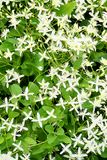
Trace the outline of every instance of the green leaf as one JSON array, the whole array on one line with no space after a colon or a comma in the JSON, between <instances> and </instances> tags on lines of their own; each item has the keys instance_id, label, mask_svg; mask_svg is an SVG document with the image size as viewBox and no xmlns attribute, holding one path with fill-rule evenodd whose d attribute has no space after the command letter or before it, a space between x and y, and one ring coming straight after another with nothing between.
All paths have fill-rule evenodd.
<instances>
[{"instance_id":1,"label":"green leaf","mask_svg":"<svg viewBox=\"0 0 107 160\"><path fill-rule=\"evenodd\" d=\"M66 88L62 87L61 87L61 93L63 97L66 101L69 101L70 99L70 93L66 91Z\"/></svg>"},{"instance_id":2,"label":"green leaf","mask_svg":"<svg viewBox=\"0 0 107 160\"><path fill-rule=\"evenodd\" d=\"M71 140L68 136L64 135L59 135L58 138L59 141L67 144L71 143Z\"/></svg>"},{"instance_id":3,"label":"green leaf","mask_svg":"<svg viewBox=\"0 0 107 160\"><path fill-rule=\"evenodd\" d=\"M38 67L38 69L42 71L44 67L44 60L40 60L41 56L40 57L39 53L36 53L34 56L34 63L37 69ZM42 69L40 69L40 68L41 68Z\"/></svg>"},{"instance_id":4,"label":"green leaf","mask_svg":"<svg viewBox=\"0 0 107 160\"><path fill-rule=\"evenodd\" d=\"M81 88L88 88L89 86L89 82L88 84L89 79L87 78L85 78L81 80L79 86Z\"/></svg>"},{"instance_id":5,"label":"green leaf","mask_svg":"<svg viewBox=\"0 0 107 160\"><path fill-rule=\"evenodd\" d=\"M54 129L52 125L47 125L46 124L45 129L48 133L53 133L54 131Z\"/></svg>"},{"instance_id":6,"label":"green leaf","mask_svg":"<svg viewBox=\"0 0 107 160\"><path fill-rule=\"evenodd\" d=\"M38 74L39 72L43 70L43 61L40 61L40 55L37 53L32 54L28 52L26 52L23 56L24 61L23 62L21 66L23 74L27 76L30 76L34 74Z\"/></svg>"},{"instance_id":7,"label":"green leaf","mask_svg":"<svg viewBox=\"0 0 107 160\"><path fill-rule=\"evenodd\" d=\"M23 106L27 106L31 105L31 104L30 100L22 99L20 99L21 104L25 105Z\"/></svg>"},{"instance_id":8,"label":"green leaf","mask_svg":"<svg viewBox=\"0 0 107 160\"><path fill-rule=\"evenodd\" d=\"M107 53L105 52L92 52L90 56L90 60L97 62L100 62L102 57L106 59L107 59Z\"/></svg>"},{"instance_id":9,"label":"green leaf","mask_svg":"<svg viewBox=\"0 0 107 160\"><path fill-rule=\"evenodd\" d=\"M4 141L4 138L2 137L0 137L0 143L1 145Z\"/></svg>"},{"instance_id":10,"label":"green leaf","mask_svg":"<svg viewBox=\"0 0 107 160\"><path fill-rule=\"evenodd\" d=\"M69 111L66 112L67 117L65 117L64 122L65 122L65 126L67 129L72 131L71 134L72 136L75 132L76 125L75 122L76 124L76 119L73 113L71 112L70 114Z\"/></svg>"},{"instance_id":11,"label":"green leaf","mask_svg":"<svg viewBox=\"0 0 107 160\"><path fill-rule=\"evenodd\" d=\"M19 112L14 112L16 111L9 110L9 113L8 114L10 119L15 118L19 116Z\"/></svg>"},{"instance_id":12,"label":"green leaf","mask_svg":"<svg viewBox=\"0 0 107 160\"><path fill-rule=\"evenodd\" d=\"M101 153L101 157L103 158L107 158L107 148L105 148L104 152Z\"/></svg>"},{"instance_id":13,"label":"green leaf","mask_svg":"<svg viewBox=\"0 0 107 160\"><path fill-rule=\"evenodd\" d=\"M92 154L90 160L99 160L99 157L95 156L97 155Z\"/></svg>"},{"instance_id":14,"label":"green leaf","mask_svg":"<svg viewBox=\"0 0 107 160\"><path fill-rule=\"evenodd\" d=\"M64 130L62 128L58 128L57 131L57 135L64 135Z\"/></svg>"},{"instance_id":15,"label":"green leaf","mask_svg":"<svg viewBox=\"0 0 107 160\"><path fill-rule=\"evenodd\" d=\"M6 73L4 72L8 69L10 69L10 63L9 65L8 60L2 57L1 59L0 57L0 72L2 73Z\"/></svg>"},{"instance_id":16,"label":"green leaf","mask_svg":"<svg viewBox=\"0 0 107 160\"><path fill-rule=\"evenodd\" d=\"M35 145L36 143L36 142L33 138L29 137L25 137L24 141L28 144L31 145Z\"/></svg>"},{"instance_id":17,"label":"green leaf","mask_svg":"<svg viewBox=\"0 0 107 160\"><path fill-rule=\"evenodd\" d=\"M88 101L87 101L83 103L83 108L90 109L94 108L93 107L93 105Z\"/></svg>"},{"instance_id":18,"label":"green leaf","mask_svg":"<svg viewBox=\"0 0 107 160\"><path fill-rule=\"evenodd\" d=\"M38 140L42 142L46 140L47 136L45 131L44 133L44 130L40 128L38 128L37 127L36 132L38 136Z\"/></svg>"},{"instance_id":19,"label":"green leaf","mask_svg":"<svg viewBox=\"0 0 107 160\"><path fill-rule=\"evenodd\" d=\"M46 142L48 141L45 141L39 144L35 145L35 147L32 147L32 157L33 155L35 159L35 156L38 156L36 155L44 153L51 149L51 146Z\"/></svg>"},{"instance_id":20,"label":"green leaf","mask_svg":"<svg viewBox=\"0 0 107 160\"><path fill-rule=\"evenodd\" d=\"M77 70L81 67L82 61L82 57L81 57L77 59L73 64L74 69L78 69Z\"/></svg>"},{"instance_id":21,"label":"green leaf","mask_svg":"<svg viewBox=\"0 0 107 160\"><path fill-rule=\"evenodd\" d=\"M22 73L23 74L26 76L31 76L32 75L37 71L35 66L32 62L28 61L26 61L21 65Z\"/></svg>"},{"instance_id":22,"label":"green leaf","mask_svg":"<svg viewBox=\"0 0 107 160\"><path fill-rule=\"evenodd\" d=\"M7 38L6 41L15 45L17 43L17 39L15 38Z\"/></svg>"},{"instance_id":23,"label":"green leaf","mask_svg":"<svg viewBox=\"0 0 107 160\"><path fill-rule=\"evenodd\" d=\"M2 144L0 144L0 150L2 150L7 149L7 148L12 146L13 140L12 135L9 133L7 133L4 138L4 140Z\"/></svg>"},{"instance_id":24,"label":"green leaf","mask_svg":"<svg viewBox=\"0 0 107 160\"><path fill-rule=\"evenodd\" d=\"M39 88L35 83L31 82L29 82L28 86L29 92L34 93L36 96L39 92Z\"/></svg>"},{"instance_id":25,"label":"green leaf","mask_svg":"<svg viewBox=\"0 0 107 160\"><path fill-rule=\"evenodd\" d=\"M50 144L54 143L55 139L56 141L57 136L53 134L49 134L47 137L48 144Z\"/></svg>"},{"instance_id":26,"label":"green leaf","mask_svg":"<svg viewBox=\"0 0 107 160\"><path fill-rule=\"evenodd\" d=\"M99 50L102 50L103 49L105 44L103 43L105 42L98 42L97 46L95 47Z\"/></svg>"},{"instance_id":27,"label":"green leaf","mask_svg":"<svg viewBox=\"0 0 107 160\"><path fill-rule=\"evenodd\" d=\"M37 25L39 22L37 18L33 17L30 19L30 24L35 25Z\"/></svg>"},{"instance_id":28,"label":"green leaf","mask_svg":"<svg viewBox=\"0 0 107 160\"><path fill-rule=\"evenodd\" d=\"M64 160L64 158L60 155L56 154L55 156L56 160Z\"/></svg>"},{"instance_id":29,"label":"green leaf","mask_svg":"<svg viewBox=\"0 0 107 160\"><path fill-rule=\"evenodd\" d=\"M4 25L6 24L7 20L6 18L1 18L1 14L0 16L0 28L3 28L4 30Z\"/></svg>"},{"instance_id":30,"label":"green leaf","mask_svg":"<svg viewBox=\"0 0 107 160\"><path fill-rule=\"evenodd\" d=\"M58 8L58 10L56 10L56 14L59 16L66 15L70 16L73 11L74 10L76 6L76 2L74 1L70 2L68 2L68 3L63 5Z\"/></svg>"},{"instance_id":31,"label":"green leaf","mask_svg":"<svg viewBox=\"0 0 107 160\"><path fill-rule=\"evenodd\" d=\"M16 95L16 96L22 93L22 89L21 88L18 84L14 84L10 86L9 89L12 95Z\"/></svg>"},{"instance_id":32,"label":"green leaf","mask_svg":"<svg viewBox=\"0 0 107 160\"><path fill-rule=\"evenodd\" d=\"M13 29L12 28L8 34L9 37L20 37L21 35L20 31L17 29L18 30Z\"/></svg>"},{"instance_id":33,"label":"green leaf","mask_svg":"<svg viewBox=\"0 0 107 160\"><path fill-rule=\"evenodd\" d=\"M12 51L14 50L14 48L13 44L7 41L4 41L0 46L0 50L4 52L7 51L8 48L11 52Z\"/></svg>"}]
</instances>

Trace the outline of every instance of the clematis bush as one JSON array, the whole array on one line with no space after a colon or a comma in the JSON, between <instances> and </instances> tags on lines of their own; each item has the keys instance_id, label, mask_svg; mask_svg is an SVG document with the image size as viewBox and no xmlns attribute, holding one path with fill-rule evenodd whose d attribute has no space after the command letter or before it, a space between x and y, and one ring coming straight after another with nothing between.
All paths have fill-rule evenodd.
<instances>
[{"instance_id":1,"label":"clematis bush","mask_svg":"<svg viewBox=\"0 0 107 160\"><path fill-rule=\"evenodd\" d=\"M0 160L83 160L92 160L107 159L107 1L105 0L23 0L1 0L0 3Z\"/></svg>"}]
</instances>

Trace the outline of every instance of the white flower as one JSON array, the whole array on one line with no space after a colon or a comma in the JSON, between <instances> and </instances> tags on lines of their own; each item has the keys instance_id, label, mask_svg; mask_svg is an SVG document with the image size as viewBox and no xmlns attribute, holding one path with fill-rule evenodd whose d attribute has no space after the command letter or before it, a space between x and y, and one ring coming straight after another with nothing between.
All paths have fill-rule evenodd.
<instances>
[{"instance_id":1,"label":"white flower","mask_svg":"<svg viewBox=\"0 0 107 160\"><path fill-rule=\"evenodd\" d=\"M37 83L41 84L40 85L41 90L42 89L41 93L42 93L46 94L49 87L49 82L46 82L45 79L42 79L42 81Z\"/></svg>"},{"instance_id":2,"label":"white flower","mask_svg":"<svg viewBox=\"0 0 107 160\"><path fill-rule=\"evenodd\" d=\"M6 52L4 52L4 56L7 60L7 58L11 59L9 60L12 61L12 57L14 53L15 52L10 52L10 50L8 48Z\"/></svg>"},{"instance_id":3,"label":"white flower","mask_svg":"<svg viewBox=\"0 0 107 160\"><path fill-rule=\"evenodd\" d=\"M26 47L26 49L30 49L30 52L32 52L34 47L35 47L36 44L34 40L33 41L33 37L30 37L30 39L26 41L28 44Z\"/></svg>"},{"instance_id":4,"label":"white flower","mask_svg":"<svg viewBox=\"0 0 107 160\"><path fill-rule=\"evenodd\" d=\"M25 50L26 52L26 48L19 45L15 50L16 51L18 51L20 55L21 57L22 55L22 54Z\"/></svg>"},{"instance_id":5,"label":"white flower","mask_svg":"<svg viewBox=\"0 0 107 160\"><path fill-rule=\"evenodd\" d=\"M30 154L23 154L23 156L20 156L21 160L30 160Z\"/></svg>"},{"instance_id":6,"label":"white flower","mask_svg":"<svg viewBox=\"0 0 107 160\"><path fill-rule=\"evenodd\" d=\"M74 135L75 138L71 138L74 142L74 147L75 147L79 144L85 145L84 144L83 140L81 140L81 138L82 134L81 134L78 136Z\"/></svg>"},{"instance_id":7,"label":"white flower","mask_svg":"<svg viewBox=\"0 0 107 160\"><path fill-rule=\"evenodd\" d=\"M7 122L6 124L8 127L7 131L10 131L10 128L11 130L14 126L13 121L14 123L14 119L12 117L11 121Z\"/></svg>"},{"instance_id":8,"label":"white flower","mask_svg":"<svg viewBox=\"0 0 107 160\"><path fill-rule=\"evenodd\" d=\"M27 43L26 41L27 37L27 35L26 35L23 37L17 38L18 42L18 46L21 46Z\"/></svg>"},{"instance_id":9,"label":"white flower","mask_svg":"<svg viewBox=\"0 0 107 160\"><path fill-rule=\"evenodd\" d=\"M86 27L83 28L87 31L88 34L95 34L93 35L98 36L98 32L97 28L94 28L96 27L91 24L90 24Z\"/></svg>"},{"instance_id":10,"label":"white flower","mask_svg":"<svg viewBox=\"0 0 107 160\"><path fill-rule=\"evenodd\" d=\"M4 104L2 104L1 103L0 108L5 108L6 112L8 112L9 107L14 107L14 104L8 102L7 96L6 98L5 96Z\"/></svg>"},{"instance_id":11,"label":"white flower","mask_svg":"<svg viewBox=\"0 0 107 160\"><path fill-rule=\"evenodd\" d=\"M45 51L42 53L39 52L40 57L41 55L40 61L42 61L44 59L48 60L49 58L46 53L46 51Z\"/></svg>"},{"instance_id":12,"label":"white flower","mask_svg":"<svg viewBox=\"0 0 107 160\"><path fill-rule=\"evenodd\" d=\"M11 157L11 152L6 153L8 154L0 154L0 160L17 160L15 158Z\"/></svg>"},{"instance_id":13,"label":"white flower","mask_svg":"<svg viewBox=\"0 0 107 160\"><path fill-rule=\"evenodd\" d=\"M95 4L94 1L90 0L88 0L86 1L90 4L86 7L90 9L93 14L95 9L97 6L98 8L98 4Z\"/></svg>"},{"instance_id":14,"label":"white flower","mask_svg":"<svg viewBox=\"0 0 107 160\"><path fill-rule=\"evenodd\" d=\"M78 115L81 116L83 121L84 121L85 116L89 116L90 115L87 111L87 109L82 110L84 111L80 111Z\"/></svg>"},{"instance_id":15,"label":"white flower","mask_svg":"<svg viewBox=\"0 0 107 160\"><path fill-rule=\"evenodd\" d=\"M57 98L57 96L61 93L59 89L60 88L55 87L57 86L52 86L54 87L50 88L49 95L49 99Z\"/></svg>"},{"instance_id":16,"label":"white flower","mask_svg":"<svg viewBox=\"0 0 107 160\"><path fill-rule=\"evenodd\" d=\"M97 21L101 22L104 21L100 18L99 17L99 11L95 12L97 13L90 12L89 14L93 17L92 18L93 21Z\"/></svg>"},{"instance_id":17,"label":"white flower","mask_svg":"<svg viewBox=\"0 0 107 160\"><path fill-rule=\"evenodd\" d=\"M43 70L43 66L39 66L37 67L41 72Z\"/></svg>"},{"instance_id":18,"label":"white flower","mask_svg":"<svg viewBox=\"0 0 107 160\"><path fill-rule=\"evenodd\" d=\"M47 111L46 111L48 115L47 119L52 117L55 118L57 117L52 113L54 113L54 109L52 109L51 112Z\"/></svg>"},{"instance_id":19,"label":"white flower","mask_svg":"<svg viewBox=\"0 0 107 160\"><path fill-rule=\"evenodd\" d=\"M58 68L55 68L51 67L50 71L49 69L49 75L48 73L47 78L48 76L52 78L51 79L52 81L53 77L58 75Z\"/></svg>"},{"instance_id":20,"label":"white flower","mask_svg":"<svg viewBox=\"0 0 107 160\"><path fill-rule=\"evenodd\" d=\"M84 98L83 100L83 96L82 98L80 92L77 96L77 101L80 109L82 109L82 105L85 101L85 99L84 101L85 97Z\"/></svg>"},{"instance_id":21,"label":"white flower","mask_svg":"<svg viewBox=\"0 0 107 160\"><path fill-rule=\"evenodd\" d=\"M91 126L93 128L97 126L100 126L98 127L102 128L103 124L106 120L105 120L102 115L103 114L97 115L94 113L89 115L91 116L88 118L90 118L92 123Z\"/></svg>"},{"instance_id":22,"label":"white flower","mask_svg":"<svg viewBox=\"0 0 107 160\"><path fill-rule=\"evenodd\" d=\"M56 16L58 26L62 29L62 28L66 28L69 22L72 22L68 19L68 15L66 15L59 17L60 16Z\"/></svg>"},{"instance_id":23,"label":"white flower","mask_svg":"<svg viewBox=\"0 0 107 160\"><path fill-rule=\"evenodd\" d=\"M12 134L13 138L14 143L15 142L17 137L20 137L22 135L18 134L17 135L18 131L17 128L15 128Z\"/></svg>"},{"instance_id":24,"label":"white flower","mask_svg":"<svg viewBox=\"0 0 107 160\"><path fill-rule=\"evenodd\" d=\"M71 153L71 152L69 148L70 148L71 144L69 144L65 146L65 145L61 143L61 145L63 148L61 152L59 153L62 154L65 152L69 153L70 155Z\"/></svg>"},{"instance_id":25,"label":"white flower","mask_svg":"<svg viewBox=\"0 0 107 160\"><path fill-rule=\"evenodd\" d=\"M97 77L96 75L96 80L94 81L89 81L89 83L95 85L95 91L98 92L100 87L100 86L104 88L105 88L105 81L104 80L100 80L98 75Z\"/></svg>"},{"instance_id":26,"label":"white flower","mask_svg":"<svg viewBox=\"0 0 107 160\"><path fill-rule=\"evenodd\" d=\"M9 87L9 83L11 83L13 81L17 80L18 83L20 83L20 79L25 75L19 75L19 73L15 72L14 69L14 68L10 70L6 70L7 74L5 77L6 77L6 83L7 89Z\"/></svg>"},{"instance_id":27,"label":"white flower","mask_svg":"<svg viewBox=\"0 0 107 160\"><path fill-rule=\"evenodd\" d=\"M59 101L60 102L55 105L57 106L61 106L65 111L65 105L68 103L63 101L65 100L62 99L62 96Z\"/></svg>"},{"instance_id":28,"label":"white flower","mask_svg":"<svg viewBox=\"0 0 107 160\"><path fill-rule=\"evenodd\" d=\"M103 12L103 25L106 29L107 27L107 12Z\"/></svg>"},{"instance_id":29,"label":"white flower","mask_svg":"<svg viewBox=\"0 0 107 160\"><path fill-rule=\"evenodd\" d=\"M25 8L24 9L20 15L20 16L25 18L28 19L32 16L32 12L30 12L30 9L32 9L27 7Z\"/></svg>"},{"instance_id":30,"label":"white flower","mask_svg":"<svg viewBox=\"0 0 107 160\"><path fill-rule=\"evenodd\" d=\"M78 114L79 112L78 113L79 105L76 99L76 97L72 99L70 96L70 101L67 103L71 105L71 107L69 111L75 110Z\"/></svg>"},{"instance_id":31,"label":"white flower","mask_svg":"<svg viewBox=\"0 0 107 160\"><path fill-rule=\"evenodd\" d=\"M45 9L42 3L42 5L40 4L37 6L35 6L35 10L36 8L39 12L39 14L40 16L42 12L46 12L47 11L46 7Z\"/></svg>"},{"instance_id":32,"label":"white flower","mask_svg":"<svg viewBox=\"0 0 107 160\"><path fill-rule=\"evenodd\" d=\"M43 35L47 34L48 32L52 31L52 27L51 29L50 24L52 20L51 18L51 14L46 12L43 12L43 14L40 14L40 11L38 15L39 21L39 23L36 29L41 33L43 33Z\"/></svg>"},{"instance_id":33,"label":"white flower","mask_svg":"<svg viewBox=\"0 0 107 160\"><path fill-rule=\"evenodd\" d=\"M28 129L29 128L25 127L25 120L22 121L22 124L17 125L18 129L19 128L18 132L20 132L24 130L27 131Z\"/></svg>"},{"instance_id":34,"label":"white flower","mask_svg":"<svg viewBox=\"0 0 107 160\"><path fill-rule=\"evenodd\" d=\"M83 4L85 3L77 3L77 6L74 17L78 20L82 21L82 20L86 19L84 17L84 15L87 10L87 7ZM77 1L79 0L76 1L79 2L83 2L85 0L80 1L82 0Z\"/></svg>"},{"instance_id":35,"label":"white flower","mask_svg":"<svg viewBox=\"0 0 107 160\"><path fill-rule=\"evenodd\" d=\"M27 86L23 94L21 95L25 96L25 99L28 100L29 100L29 95L33 95L35 93L29 93L28 87Z\"/></svg>"},{"instance_id":36,"label":"white flower","mask_svg":"<svg viewBox=\"0 0 107 160\"><path fill-rule=\"evenodd\" d=\"M32 1L28 2L28 4L30 8L31 9L35 9L36 5L35 1L34 0L30 0Z\"/></svg>"},{"instance_id":37,"label":"white flower","mask_svg":"<svg viewBox=\"0 0 107 160\"><path fill-rule=\"evenodd\" d=\"M14 143L13 144L14 148L15 147L13 151L23 151L23 148L21 146L21 142L20 140L18 144Z\"/></svg>"},{"instance_id":38,"label":"white flower","mask_svg":"<svg viewBox=\"0 0 107 160\"><path fill-rule=\"evenodd\" d=\"M87 121L87 127L83 129L83 130L87 132L88 136L88 140L89 139L93 138L97 140L100 138L96 135L98 134L98 129L94 129L95 126L93 124L95 123L92 123L92 125L88 123L90 122ZM96 126L96 121L95 124Z\"/></svg>"},{"instance_id":39,"label":"white flower","mask_svg":"<svg viewBox=\"0 0 107 160\"><path fill-rule=\"evenodd\" d=\"M84 149L87 149L87 154L91 152L95 153L96 155L96 146L98 145L95 140L94 138L90 140L89 140L85 138L83 138L85 145L84 144Z\"/></svg>"},{"instance_id":40,"label":"white flower","mask_svg":"<svg viewBox=\"0 0 107 160\"><path fill-rule=\"evenodd\" d=\"M101 0L101 5L105 5L103 4L107 1L105 0Z\"/></svg>"},{"instance_id":41,"label":"white flower","mask_svg":"<svg viewBox=\"0 0 107 160\"><path fill-rule=\"evenodd\" d=\"M79 82L80 76L79 78L71 76L73 77L69 78L68 79L69 87L67 87L67 91L70 91L75 90L78 94L78 91L76 91L76 86L80 85L79 84Z\"/></svg>"},{"instance_id":42,"label":"white flower","mask_svg":"<svg viewBox=\"0 0 107 160\"><path fill-rule=\"evenodd\" d=\"M2 38L3 36L5 40L6 39L8 32L9 34L9 29L4 29L1 35Z\"/></svg>"},{"instance_id":43,"label":"white flower","mask_svg":"<svg viewBox=\"0 0 107 160\"><path fill-rule=\"evenodd\" d=\"M38 122L40 127L42 128L42 121L44 121L48 119L49 118L41 118L39 112L37 112L37 119L33 119L32 122Z\"/></svg>"},{"instance_id":44,"label":"white flower","mask_svg":"<svg viewBox=\"0 0 107 160\"><path fill-rule=\"evenodd\" d=\"M46 98L47 97L42 97L42 95L40 93L39 96L35 101L36 102L40 102L41 104L42 106L44 102L44 101Z\"/></svg>"},{"instance_id":45,"label":"white flower","mask_svg":"<svg viewBox=\"0 0 107 160\"><path fill-rule=\"evenodd\" d=\"M84 153L81 152L81 148L79 146L77 153L76 154L72 154L72 157L77 159L78 160L83 160L85 156L86 158L88 155Z\"/></svg>"},{"instance_id":46,"label":"white flower","mask_svg":"<svg viewBox=\"0 0 107 160\"><path fill-rule=\"evenodd\" d=\"M104 65L107 66L107 59L106 59L102 57L100 62Z\"/></svg>"},{"instance_id":47,"label":"white flower","mask_svg":"<svg viewBox=\"0 0 107 160\"><path fill-rule=\"evenodd\" d=\"M55 8L60 7L60 5L64 4L62 2L62 0L52 0L52 4Z\"/></svg>"},{"instance_id":48,"label":"white flower","mask_svg":"<svg viewBox=\"0 0 107 160\"><path fill-rule=\"evenodd\" d=\"M90 102L93 106L93 111L94 113L96 108L100 108L102 104L103 103L105 102L101 102L101 100L102 99L98 98L95 97L94 101L90 101Z\"/></svg>"},{"instance_id":49,"label":"white flower","mask_svg":"<svg viewBox=\"0 0 107 160\"><path fill-rule=\"evenodd\" d=\"M14 12L14 10L12 10L12 14L9 16L8 14L7 18L11 19L8 21L12 24L9 25L14 27L15 30L16 28L16 27L20 22L20 20L17 20L18 14L17 16Z\"/></svg>"},{"instance_id":50,"label":"white flower","mask_svg":"<svg viewBox=\"0 0 107 160\"><path fill-rule=\"evenodd\" d=\"M62 75L58 74L57 76L59 79L58 84L57 82L57 86L61 87L59 86L62 84L65 89L66 87L66 82L70 79L68 78L70 75L71 74L67 71L62 70Z\"/></svg>"},{"instance_id":51,"label":"white flower","mask_svg":"<svg viewBox=\"0 0 107 160\"><path fill-rule=\"evenodd\" d=\"M23 121L25 121L29 119L32 120L33 119L31 115L32 115L32 111L28 112L30 113L23 112L25 116L25 117Z\"/></svg>"},{"instance_id":52,"label":"white flower","mask_svg":"<svg viewBox=\"0 0 107 160\"><path fill-rule=\"evenodd\" d=\"M12 117L11 122L8 117L6 120L2 118L3 124L3 125L2 129L4 126L7 127L7 132L11 130L10 129L14 128L16 126L13 124L14 120Z\"/></svg>"}]
</instances>

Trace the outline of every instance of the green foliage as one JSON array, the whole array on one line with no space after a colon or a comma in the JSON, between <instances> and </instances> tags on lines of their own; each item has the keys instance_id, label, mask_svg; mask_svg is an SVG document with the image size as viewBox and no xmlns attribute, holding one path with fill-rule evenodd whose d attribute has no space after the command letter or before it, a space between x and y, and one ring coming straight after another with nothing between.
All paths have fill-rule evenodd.
<instances>
[{"instance_id":1,"label":"green foliage","mask_svg":"<svg viewBox=\"0 0 107 160\"><path fill-rule=\"evenodd\" d=\"M13 42L10 42L6 40L6 41L3 42L0 46L0 50L4 52L7 51L7 48L11 51L15 50L14 49L14 47L12 43Z\"/></svg>"},{"instance_id":2,"label":"green foliage","mask_svg":"<svg viewBox=\"0 0 107 160\"><path fill-rule=\"evenodd\" d=\"M4 138L2 137L0 137L0 143L1 145L4 141Z\"/></svg>"},{"instance_id":3,"label":"green foliage","mask_svg":"<svg viewBox=\"0 0 107 160\"><path fill-rule=\"evenodd\" d=\"M54 131L54 129L52 125L47 125L46 124L45 129L48 133L53 133Z\"/></svg>"},{"instance_id":4,"label":"green foliage","mask_svg":"<svg viewBox=\"0 0 107 160\"><path fill-rule=\"evenodd\" d=\"M107 22L107 2L102 0L95 1L73 0L13 0L2 0L0 3L0 82L0 158L5 155L5 159L17 159L40 160L44 159L49 160L53 159L57 160L74 159L94 160L107 159L107 150L105 142L107 138L106 132L107 124ZM105 148L104 152L101 151Z\"/></svg>"},{"instance_id":5,"label":"green foliage","mask_svg":"<svg viewBox=\"0 0 107 160\"><path fill-rule=\"evenodd\" d=\"M101 153L101 157L103 158L107 158L107 148L105 148L104 152Z\"/></svg>"},{"instance_id":6,"label":"green foliage","mask_svg":"<svg viewBox=\"0 0 107 160\"><path fill-rule=\"evenodd\" d=\"M48 134L47 139L48 144L50 144L50 145L54 143L56 140L57 136L53 134Z\"/></svg>"},{"instance_id":7,"label":"green foliage","mask_svg":"<svg viewBox=\"0 0 107 160\"><path fill-rule=\"evenodd\" d=\"M8 115L10 119L18 117L20 114L19 112L13 111L10 109Z\"/></svg>"},{"instance_id":8,"label":"green foliage","mask_svg":"<svg viewBox=\"0 0 107 160\"><path fill-rule=\"evenodd\" d=\"M66 15L70 16L73 11L74 10L76 6L76 2L74 1L70 2L67 2L69 3L62 5L57 9L59 10L56 10L57 15L59 16Z\"/></svg>"},{"instance_id":9,"label":"green foliage","mask_svg":"<svg viewBox=\"0 0 107 160\"><path fill-rule=\"evenodd\" d=\"M106 59L107 59L107 55L106 52L92 52L90 56L91 60L94 60L96 62L100 62L102 57Z\"/></svg>"},{"instance_id":10,"label":"green foliage","mask_svg":"<svg viewBox=\"0 0 107 160\"><path fill-rule=\"evenodd\" d=\"M81 68L82 61L82 57L79 57L74 63L73 61L73 65L74 69L79 70L77 69Z\"/></svg>"},{"instance_id":11,"label":"green foliage","mask_svg":"<svg viewBox=\"0 0 107 160\"><path fill-rule=\"evenodd\" d=\"M22 93L22 89L21 88L18 84L14 84L9 87L11 88L9 88L12 95L16 95L16 96Z\"/></svg>"}]
</instances>

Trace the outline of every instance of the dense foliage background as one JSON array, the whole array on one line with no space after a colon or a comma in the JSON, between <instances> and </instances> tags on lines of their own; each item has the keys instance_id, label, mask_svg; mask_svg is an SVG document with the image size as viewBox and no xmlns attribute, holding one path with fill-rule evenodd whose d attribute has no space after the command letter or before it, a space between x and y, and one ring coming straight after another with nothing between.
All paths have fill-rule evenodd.
<instances>
[{"instance_id":1,"label":"dense foliage background","mask_svg":"<svg viewBox=\"0 0 107 160\"><path fill-rule=\"evenodd\" d=\"M65 159L74 160L96 160L107 159L107 1L105 0L1 0L0 3L0 58L0 153L0 160L67 160Z\"/></svg>"}]
</instances>

